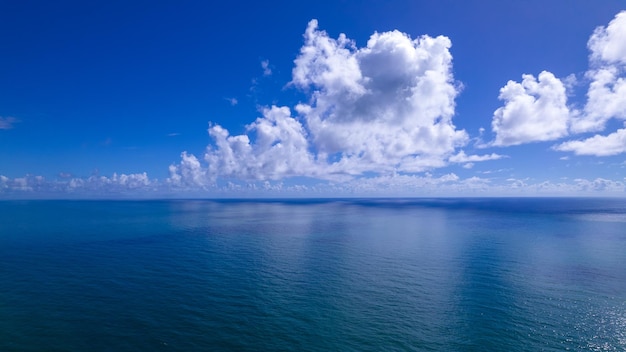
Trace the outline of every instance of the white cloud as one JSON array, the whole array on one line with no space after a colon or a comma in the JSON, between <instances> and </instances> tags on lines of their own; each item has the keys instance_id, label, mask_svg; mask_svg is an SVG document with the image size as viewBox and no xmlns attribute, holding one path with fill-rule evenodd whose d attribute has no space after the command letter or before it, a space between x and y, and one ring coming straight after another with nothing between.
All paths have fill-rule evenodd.
<instances>
[{"instance_id":1,"label":"white cloud","mask_svg":"<svg viewBox=\"0 0 626 352\"><path fill-rule=\"evenodd\" d=\"M1 117L0 115L0 130L7 129L12 129L14 124L18 122L19 121L15 118L10 116L8 117Z\"/></svg>"},{"instance_id":2,"label":"white cloud","mask_svg":"<svg viewBox=\"0 0 626 352\"><path fill-rule=\"evenodd\" d=\"M612 20L607 27L598 27L588 41L588 47L590 51L590 64L591 68L586 75L591 82L587 94L588 99L584 109L584 113L573 119L571 129L573 133L595 132L604 130L608 121L612 119L626 120L626 79L624 75L626 70L626 11L622 11ZM578 155L585 155L606 156L620 154L626 152L626 129L620 129L607 135L598 135L582 140L567 141L554 147L555 150L573 152Z\"/></svg>"},{"instance_id":3,"label":"white cloud","mask_svg":"<svg viewBox=\"0 0 626 352\"><path fill-rule=\"evenodd\" d=\"M355 43L342 34L335 40L317 29L317 22L312 20L305 33L305 44L295 62L292 84L312 94L309 102L298 105L295 110L304 118L312 140L321 160L328 160L334 163L334 168L349 173L355 172L395 170L413 172L446 165L443 161L458 146L464 145L468 139L466 132L455 128L452 122L454 111L454 100L458 92L451 73L450 39L443 36L433 38L426 35L413 40L406 34L396 31L372 34L365 48L356 48Z\"/></svg>"},{"instance_id":4,"label":"white cloud","mask_svg":"<svg viewBox=\"0 0 626 352\"><path fill-rule=\"evenodd\" d=\"M272 71L269 64L269 60L264 60L262 61L261 62L261 66L263 70L263 75L266 76L270 76L272 73Z\"/></svg>"},{"instance_id":5,"label":"white cloud","mask_svg":"<svg viewBox=\"0 0 626 352\"><path fill-rule=\"evenodd\" d=\"M187 188L203 187L207 186L209 181L206 176L206 170L203 169L198 159L194 155L188 154L186 151L181 154L181 162L177 165L170 165L169 170L170 176L166 181L173 186Z\"/></svg>"},{"instance_id":6,"label":"white cloud","mask_svg":"<svg viewBox=\"0 0 626 352\"><path fill-rule=\"evenodd\" d=\"M147 175L147 172L131 174L120 174L114 173L113 177L111 180L112 183L116 183L121 186L131 189L140 188L149 185L151 182Z\"/></svg>"},{"instance_id":7,"label":"white cloud","mask_svg":"<svg viewBox=\"0 0 626 352\"><path fill-rule=\"evenodd\" d=\"M572 129L576 132L600 131L604 128L607 121L612 118L626 119L626 80L623 75L626 67L626 11L620 13L611 21L607 27L597 27L587 44L590 51L590 69L586 75L591 81L587 95L588 99L585 109L585 114L575 120Z\"/></svg>"},{"instance_id":8,"label":"white cloud","mask_svg":"<svg viewBox=\"0 0 626 352\"><path fill-rule=\"evenodd\" d=\"M626 81L624 74L626 63L626 11L620 13L611 21L607 27L597 27L587 43L590 51L590 64L591 68L586 75L591 81L587 95L588 99L584 109L584 114L574 120L572 126L572 132L592 132L604 130L607 121L613 118L626 119Z\"/></svg>"},{"instance_id":9,"label":"white cloud","mask_svg":"<svg viewBox=\"0 0 626 352\"><path fill-rule=\"evenodd\" d=\"M1 175L0 176L0 192L8 188L9 187L8 182L9 184L9 179L7 176Z\"/></svg>"},{"instance_id":10,"label":"white cloud","mask_svg":"<svg viewBox=\"0 0 626 352\"><path fill-rule=\"evenodd\" d=\"M496 134L496 138L490 145L503 146L517 145L531 142L548 141L558 139L568 134L568 123L570 116L570 111L566 104L567 100L565 85L550 72L544 71L539 74L537 79L532 75L524 75L521 83L510 81L500 90L499 98L505 102L504 106L497 109L494 113L492 124L492 129Z\"/></svg>"},{"instance_id":11,"label":"white cloud","mask_svg":"<svg viewBox=\"0 0 626 352\"><path fill-rule=\"evenodd\" d=\"M547 71L542 72L536 81L532 75L523 75L522 83L511 81L500 90L500 99L506 103L495 111L491 126L496 135L495 141L487 145L504 146L517 145L531 142L556 140L571 134L602 131L610 119L626 120L626 78L624 74L626 70L626 10L616 15L607 27L597 27L588 42L590 68L584 75L590 82L587 94L587 100L582 111L570 110L567 105L566 86L575 84L575 76L569 75L563 82ZM579 154L603 156L625 152L626 148L616 145L623 134L619 131L606 136L598 135L582 141L569 141L556 146L554 150L573 151Z\"/></svg>"},{"instance_id":12,"label":"white cloud","mask_svg":"<svg viewBox=\"0 0 626 352\"><path fill-rule=\"evenodd\" d=\"M110 177L94 175L87 178L71 177L64 177L60 180L47 180L43 176L35 175L27 175L23 177L10 178L0 174L0 196L7 198L23 196L32 197L53 197L61 194L64 195L93 196L94 195L107 197L112 195L129 194L144 194L152 192L158 189L163 189L163 185L156 180L152 179L145 173L127 174L119 174L115 173Z\"/></svg>"},{"instance_id":13,"label":"white cloud","mask_svg":"<svg viewBox=\"0 0 626 352\"><path fill-rule=\"evenodd\" d=\"M622 181L617 181L600 178L597 178L591 181L586 179L579 179L573 180L580 191L590 191L599 192L616 193L618 192L623 193L626 189L625 185Z\"/></svg>"},{"instance_id":14,"label":"white cloud","mask_svg":"<svg viewBox=\"0 0 626 352\"><path fill-rule=\"evenodd\" d=\"M620 154L626 152L626 128L624 129L618 129L617 131L606 136L598 135L582 140L568 141L553 147L553 149L561 151L568 151L573 152L577 155L584 155L607 156Z\"/></svg>"},{"instance_id":15,"label":"white cloud","mask_svg":"<svg viewBox=\"0 0 626 352\"><path fill-rule=\"evenodd\" d=\"M369 196L382 194L386 195L419 196L447 196L451 195L458 196L552 196L575 195L581 196L590 195L594 196L603 195L607 196L624 194L626 187L623 181L598 178L593 180L577 179L570 182L555 182L547 180L533 182L528 179L509 178L509 179L473 177L463 179L454 174L449 174L437 177L428 174L424 176L412 175L395 175L356 179L334 186L333 190L334 194L349 194Z\"/></svg>"},{"instance_id":16,"label":"white cloud","mask_svg":"<svg viewBox=\"0 0 626 352\"><path fill-rule=\"evenodd\" d=\"M455 155L451 156L449 159L450 162L457 163L476 162L492 160L498 160L507 156L500 155L495 153L483 155L468 155L462 150Z\"/></svg>"},{"instance_id":17,"label":"white cloud","mask_svg":"<svg viewBox=\"0 0 626 352\"><path fill-rule=\"evenodd\" d=\"M219 125L211 125L208 131L214 141L214 145L208 147L203 159L208 164L205 168L196 157L185 152L181 156L181 162L177 165L171 165L169 182L174 185L181 186L206 186L215 182L219 177L246 180L275 180L291 176L314 176L321 173L320 166L315 164L313 156L308 150L308 144L304 128L298 120L292 117L289 108L272 106L263 110L263 115L247 126L247 132L254 136L253 142L247 134L231 136L227 130Z\"/></svg>"},{"instance_id":18,"label":"white cloud","mask_svg":"<svg viewBox=\"0 0 626 352\"><path fill-rule=\"evenodd\" d=\"M357 48L354 42L342 34L336 39L330 38L326 32L318 30L316 20L309 23L304 35L305 42L296 60L289 86L298 88L308 95L308 100L295 106L295 117L289 108L273 106L262 110L262 115L247 127L244 134L234 135L219 125L211 125L208 131L214 142L207 149L203 159L206 166L195 156L184 154L180 164L170 166L169 182L173 185L205 185L217 182L220 178L234 180L277 180L287 177L303 176L336 181L345 181L366 173L385 174L400 172L419 172L444 166L460 157L454 155L456 148L465 145L469 139L465 130L457 130L452 121L455 105L454 100L460 91L453 80L449 38L441 36L434 38L426 35L413 40L406 34L396 31L373 34L365 47ZM496 155L466 157L469 161L483 161L501 157ZM269 62L262 61L263 68L269 68Z\"/></svg>"},{"instance_id":19,"label":"white cloud","mask_svg":"<svg viewBox=\"0 0 626 352\"><path fill-rule=\"evenodd\" d=\"M210 196L214 197L305 196L312 197L374 196L509 196L604 195L602 196L623 195L626 190L625 180L612 180L603 178L566 180L556 183L548 180L533 182L529 179L472 177L463 179L453 173L444 174L437 176L427 173L423 175L392 174L369 177L363 176L342 182L322 181L304 183L263 180L234 180L201 187L195 186L183 187L173 184L171 180L161 181L149 178L145 172L135 174L114 174L110 177L96 175L85 178L75 178L50 181L41 176L28 175L14 178L0 175L0 198L6 199L19 198L75 197L79 198L88 197L179 197L183 196L202 197Z\"/></svg>"},{"instance_id":20,"label":"white cloud","mask_svg":"<svg viewBox=\"0 0 626 352\"><path fill-rule=\"evenodd\" d=\"M331 186L333 194L347 195L346 194L367 196L380 195L395 195L420 194L427 195L439 192L446 195L448 187L459 182L459 178L454 172L437 177L428 174L424 176L412 175L401 175L397 174L372 177L364 177L358 178L342 183Z\"/></svg>"},{"instance_id":21,"label":"white cloud","mask_svg":"<svg viewBox=\"0 0 626 352\"><path fill-rule=\"evenodd\" d=\"M28 175L22 177L18 177L11 179L5 176L0 176L0 187L6 191L32 192L41 190L46 188L47 183L42 176Z\"/></svg>"},{"instance_id":22,"label":"white cloud","mask_svg":"<svg viewBox=\"0 0 626 352\"><path fill-rule=\"evenodd\" d=\"M244 179L278 179L289 176L308 175L315 175L316 171L313 168L313 155L309 153L305 130L300 122L291 116L290 108L274 106L263 110L263 117L259 117L256 121L247 126L247 130L255 135L255 141L251 142L247 135L230 136L227 130L218 125L209 127L209 133L215 142L215 146L208 146L204 159L208 164L208 174L213 181L218 177L228 177Z\"/></svg>"},{"instance_id":23,"label":"white cloud","mask_svg":"<svg viewBox=\"0 0 626 352\"><path fill-rule=\"evenodd\" d=\"M588 43L588 47L591 52L591 60L603 62L611 64L626 64L626 11L622 11L616 15L607 27L600 27L596 28Z\"/></svg>"},{"instance_id":24,"label":"white cloud","mask_svg":"<svg viewBox=\"0 0 626 352\"><path fill-rule=\"evenodd\" d=\"M62 185L66 186L68 191L92 191L113 192L117 192L133 190L143 190L157 182L154 180L150 180L146 173L126 174L120 174L114 173L112 177L100 176L94 175L87 178L73 178L66 183L62 182L56 184L58 186Z\"/></svg>"},{"instance_id":25,"label":"white cloud","mask_svg":"<svg viewBox=\"0 0 626 352\"><path fill-rule=\"evenodd\" d=\"M609 66L597 69L588 72L587 75L592 81L587 94L588 100L585 106L584 114L573 120L572 131L577 133L586 132L600 131L604 129L607 121L613 118L626 120L626 78L618 76L623 73L623 69L616 67Z\"/></svg>"}]
</instances>

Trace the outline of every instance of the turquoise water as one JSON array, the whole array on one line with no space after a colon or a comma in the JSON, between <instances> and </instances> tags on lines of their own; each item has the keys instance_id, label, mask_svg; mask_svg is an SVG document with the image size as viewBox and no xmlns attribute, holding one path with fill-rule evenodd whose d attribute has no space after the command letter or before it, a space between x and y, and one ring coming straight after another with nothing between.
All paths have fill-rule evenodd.
<instances>
[{"instance_id":1,"label":"turquoise water","mask_svg":"<svg viewBox=\"0 0 626 352\"><path fill-rule=\"evenodd\" d=\"M0 351L517 351L622 351L626 349L626 200L604 199L413 199L405 200L172 201L0 201Z\"/></svg>"}]
</instances>

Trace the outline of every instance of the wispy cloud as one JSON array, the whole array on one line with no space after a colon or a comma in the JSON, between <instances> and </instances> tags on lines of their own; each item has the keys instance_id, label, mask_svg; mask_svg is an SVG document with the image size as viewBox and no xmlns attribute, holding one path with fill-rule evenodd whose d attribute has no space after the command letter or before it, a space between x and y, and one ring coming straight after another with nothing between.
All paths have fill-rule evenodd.
<instances>
[{"instance_id":1,"label":"wispy cloud","mask_svg":"<svg viewBox=\"0 0 626 352\"><path fill-rule=\"evenodd\" d=\"M506 156L494 153L490 154L480 155L468 155L462 150L458 153L450 157L448 161L455 163L478 162L492 160L496 160L508 157Z\"/></svg>"},{"instance_id":2,"label":"wispy cloud","mask_svg":"<svg viewBox=\"0 0 626 352\"><path fill-rule=\"evenodd\" d=\"M223 98L232 106L234 106L238 104L238 100L236 98L232 97L230 98Z\"/></svg>"},{"instance_id":3,"label":"wispy cloud","mask_svg":"<svg viewBox=\"0 0 626 352\"><path fill-rule=\"evenodd\" d=\"M269 60L264 60L262 61L261 62L261 66L263 70L263 75L265 76L269 76L272 74L272 70L269 63Z\"/></svg>"},{"instance_id":4,"label":"wispy cloud","mask_svg":"<svg viewBox=\"0 0 626 352\"><path fill-rule=\"evenodd\" d=\"M8 116L10 117L1 117L0 115L0 130L6 130L11 129L13 128L15 123L19 122L19 120L14 117Z\"/></svg>"},{"instance_id":5,"label":"wispy cloud","mask_svg":"<svg viewBox=\"0 0 626 352\"><path fill-rule=\"evenodd\" d=\"M605 136L601 135L596 135L587 139L568 141L553 147L556 150L573 152L577 155L607 156L620 154L626 152L626 129L620 129L615 132Z\"/></svg>"}]
</instances>

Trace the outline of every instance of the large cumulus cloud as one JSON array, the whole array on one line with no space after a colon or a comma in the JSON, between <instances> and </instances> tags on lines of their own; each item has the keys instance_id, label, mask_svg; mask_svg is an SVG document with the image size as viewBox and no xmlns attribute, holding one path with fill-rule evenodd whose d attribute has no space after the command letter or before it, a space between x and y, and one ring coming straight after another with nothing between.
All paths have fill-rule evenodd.
<instances>
[{"instance_id":1,"label":"large cumulus cloud","mask_svg":"<svg viewBox=\"0 0 626 352\"><path fill-rule=\"evenodd\" d=\"M294 108L274 106L262 109L260 117L246 127L246 134L234 135L219 125L211 125L208 131L213 141L203 157L205 168L195 156L183 152L181 162L170 167L170 183L180 185L193 184L202 186L213 183L219 178L251 180L277 180L285 177L300 176L334 180L346 180L367 173L419 172L448 165L457 148L466 144L469 139L466 132L455 127L452 120L459 88L452 75L451 41L445 36L432 37L425 35L415 39L404 33L393 31L373 34L365 46L360 48L342 33L336 40L320 29L317 20L312 20L305 31L304 44L295 60L291 80L288 85L305 93L307 100L297 104ZM487 160L500 157L491 155L476 160Z\"/></svg>"},{"instance_id":2,"label":"large cumulus cloud","mask_svg":"<svg viewBox=\"0 0 626 352\"><path fill-rule=\"evenodd\" d=\"M394 169L411 172L442 166L446 157L458 146L465 144L468 138L465 131L457 130L452 122L454 111L454 100L458 92L452 76L452 57L449 51L451 43L447 37L441 36L434 38L426 35L413 40L407 35L398 31L375 33L363 48L356 48L355 44L343 35L336 40L329 38L325 32L317 30L317 21L311 21L305 33L305 42L300 55L295 61L292 83L303 90L312 92L310 101L299 105L296 109L306 122L314 145L322 160L333 161L335 171L356 172L390 170Z\"/></svg>"}]
</instances>

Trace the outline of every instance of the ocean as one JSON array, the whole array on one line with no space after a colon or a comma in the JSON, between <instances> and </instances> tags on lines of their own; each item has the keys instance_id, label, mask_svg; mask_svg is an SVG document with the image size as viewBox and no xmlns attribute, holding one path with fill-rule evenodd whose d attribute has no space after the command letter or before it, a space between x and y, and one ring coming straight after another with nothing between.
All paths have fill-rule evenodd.
<instances>
[{"instance_id":1,"label":"ocean","mask_svg":"<svg viewBox=\"0 0 626 352\"><path fill-rule=\"evenodd\" d=\"M91 201L0 201L0 351L622 351L626 350L626 199L537 198L434 199L207 200Z\"/></svg>"}]
</instances>

